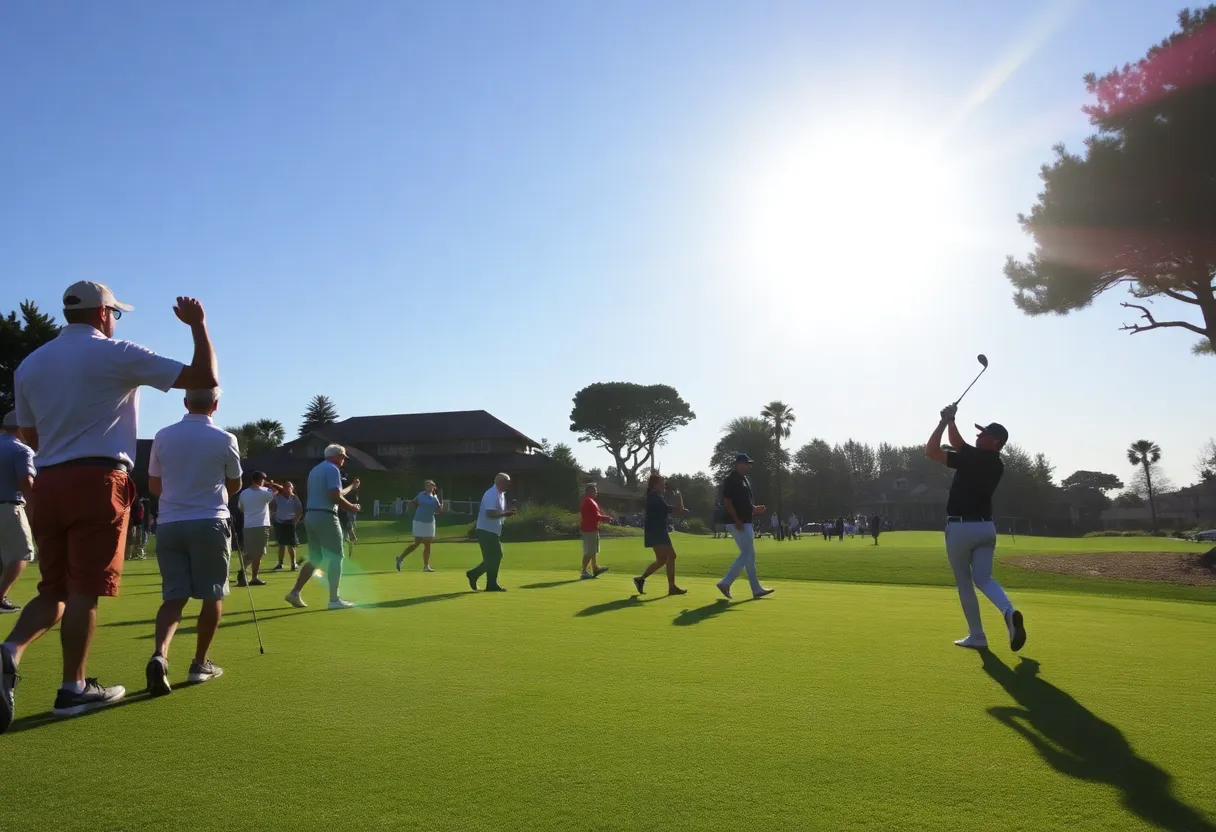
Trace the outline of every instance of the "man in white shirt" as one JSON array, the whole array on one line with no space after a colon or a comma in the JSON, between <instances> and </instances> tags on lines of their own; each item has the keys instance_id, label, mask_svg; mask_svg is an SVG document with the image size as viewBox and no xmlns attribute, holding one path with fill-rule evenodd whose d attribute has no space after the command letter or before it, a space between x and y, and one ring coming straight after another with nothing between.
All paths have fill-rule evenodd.
<instances>
[{"instance_id":1,"label":"man in white shirt","mask_svg":"<svg viewBox=\"0 0 1216 832\"><path fill-rule=\"evenodd\" d=\"M25 443L36 452L37 486L30 503L31 526L39 552L40 581L37 597L27 604L7 640L0 647L0 734L12 723L18 667L24 649L59 623L63 658L62 684L51 711L58 716L75 715L116 702L126 694L122 686L105 687L86 677L88 653L96 626L98 597L118 594L129 508L137 493L129 474L136 452L139 387L209 389L218 385L216 362L200 302L179 296L173 313L191 329L194 345L193 361L185 366L130 342L113 339L116 323L131 306L119 302L107 286L81 281L66 289L62 300L66 325L57 337L27 356L13 375L17 419Z\"/></svg>"},{"instance_id":2,"label":"man in white shirt","mask_svg":"<svg viewBox=\"0 0 1216 832\"><path fill-rule=\"evenodd\" d=\"M513 509L506 509L505 494L510 485L510 477L504 473L500 473L496 476L494 485L486 491L481 500L476 529L476 535L482 554L482 562L476 567L466 573L471 589L477 591L477 580L485 573L487 580L486 591L499 592L507 591L497 582L503 554L501 543L501 535L504 519L518 513Z\"/></svg>"},{"instance_id":3,"label":"man in white shirt","mask_svg":"<svg viewBox=\"0 0 1216 832\"><path fill-rule=\"evenodd\" d=\"M157 536L157 560L162 579L162 605L156 617L153 655L146 668L147 691L154 697L170 693L167 658L170 644L188 601L194 597L202 602L197 628L196 652L187 677L190 683L206 682L224 673L208 659L208 650L220 623L223 597L227 594L230 545L229 495L240 488L242 474L236 437L213 424L211 417L218 407L219 389L187 390L184 401L188 414L180 421L156 433L149 463L149 489L160 500Z\"/></svg>"},{"instance_id":4,"label":"man in white shirt","mask_svg":"<svg viewBox=\"0 0 1216 832\"><path fill-rule=\"evenodd\" d=\"M351 608L355 605L339 597L339 587L343 569L343 534L338 517L338 511L359 512L360 506L346 499L346 495L359 487L360 481L357 477L346 488L342 485L340 468L346 464L348 458L344 446L331 443L324 451L324 459L310 471L307 483L305 526L308 537L309 558L301 567L295 585L284 599L293 607L302 608L307 606L300 596L301 591L315 572L322 569L328 570L330 597L328 610Z\"/></svg>"},{"instance_id":5,"label":"man in white shirt","mask_svg":"<svg viewBox=\"0 0 1216 832\"><path fill-rule=\"evenodd\" d=\"M794 539L801 538L801 523L796 513L791 513L788 522L787 535Z\"/></svg>"},{"instance_id":6,"label":"man in white shirt","mask_svg":"<svg viewBox=\"0 0 1216 832\"><path fill-rule=\"evenodd\" d=\"M262 559L265 555L269 545L271 521L270 516L270 504L282 490L282 486L268 479L265 473L258 471L252 473L250 486L239 493L238 500L243 519L242 551L250 569L249 586L267 585L258 576ZM238 574L237 586L244 586L247 581L243 569Z\"/></svg>"},{"instance_id":7,"label":"man in white shirt","mask_svg":"<svg viewBox=\"0 0 1216 832\"><path fill-rule=\"evenodd\" d=\"M771 535L774 540L781 540L781 533L780 520L778 515L775 511L770 517L770 523Z\"/></svg>"}]
</instances>

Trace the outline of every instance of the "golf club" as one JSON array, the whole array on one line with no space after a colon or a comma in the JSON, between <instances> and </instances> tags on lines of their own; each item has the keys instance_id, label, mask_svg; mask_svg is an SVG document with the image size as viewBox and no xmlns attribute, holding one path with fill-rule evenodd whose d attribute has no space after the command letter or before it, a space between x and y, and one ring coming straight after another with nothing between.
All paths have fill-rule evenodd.
<instances>
[{"instance_id":1,"label":"golf club","mask_svg":"<svg viewBox=\"0 0 1216 832\"><path fill-rule=\"evenodd\" d=\"M251 578L246 576L245 584L249 595L252 617L259 644L260 654L265 655L264 645L260 631L260 626L257 619L250 583ZM240 562L242 576L246 574L242 551L237 548L238 558Z\"/></svg>"},{"instance_id":2,"label":"golf club","mask_svg":"<svg viewBox=\"0 0 1216 832\"><path fill-rule=\"evenodd\" d=\"M989 367L989 362L987 358L984 354L977 355L977 361L982 365L982 369L954 403L956 407L969 391Z\"/></svg>"}]
</instances>

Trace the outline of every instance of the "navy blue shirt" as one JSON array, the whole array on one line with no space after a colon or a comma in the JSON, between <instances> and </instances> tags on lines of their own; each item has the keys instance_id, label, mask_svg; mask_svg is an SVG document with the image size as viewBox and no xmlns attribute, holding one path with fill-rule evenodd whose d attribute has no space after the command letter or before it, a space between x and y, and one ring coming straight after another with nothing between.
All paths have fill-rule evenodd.
<instances>
[{"instance_id":1,"label":"navy blue shirt","mask_svg":"<svg viewBox=\"0 0 1216 832\"><path fill-rule=\"evenodd\" d=\"M644 534L647 539L660 539L668 535L668 519L671 512L671 508L660 493L651 491L647 496Z\"/></svg>"},{"instance_id":2,"label":"navy blue shirt","mask_svg":"<svg viewBox=\"0 0 1216 832\"><path fill-rule=\"evenodd\" d=\"M745 524L751 523L753 519L754 503L750 482L748 478L737 471L732 471L723 483L722 494L724 500L730 499L739 521ZM735 522L727 511L725 522L730 523Z\"/></svg>"},{"instance_id":3,"label":"navy blue shirt","mask_svg":"<svg viewBox=\"0 0 1216 832\"><path fill-rule=\"evenodd\" d=\"M955 471L947 506L947 515L975 519L992 519L992 497L1003 475L1004 465L999 452L982 450L965 444L961 448L946 453L946 464Z\"/></svg>"}]
</instances>

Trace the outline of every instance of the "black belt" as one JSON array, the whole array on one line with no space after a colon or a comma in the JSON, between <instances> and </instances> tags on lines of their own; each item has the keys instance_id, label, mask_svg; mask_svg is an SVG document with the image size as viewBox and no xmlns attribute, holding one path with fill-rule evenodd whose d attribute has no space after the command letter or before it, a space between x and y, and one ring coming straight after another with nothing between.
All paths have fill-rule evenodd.
<instances>
[{"instance_id":1,"label":"black belt","mask_svg":"<svg viewBox=\"0 0 1216 832\"><path fill-rule=\"evenodd\" d=\"M48 470L63 469L75 467L94 467L126 472L130 472L130 467L127 463L117 459L106 457L82 457L50 465L41 465L37 467L40 472Z\"/></svg>"},{"instance_id":2,"label":"black belt","mask_svg":"<svg viewBox=\"0 0 1216 832\"><path fill-rule=\"evenodd\" d=\"M965 516L950 516L946 518L946 523L961 523L984 522L993 522L993 517Z\"/></svg>"},{"instance_id":3,"label":"black belt","mask_svg":"<svg viewBox=\"0 0 1216 832\"><path fill-rule=\"evenodd\" d=\"M307 509L306 512L316 512L325 513L329 514L333 516L338 516L338 512L325 509Z\"/></svg>"}]
</instances>

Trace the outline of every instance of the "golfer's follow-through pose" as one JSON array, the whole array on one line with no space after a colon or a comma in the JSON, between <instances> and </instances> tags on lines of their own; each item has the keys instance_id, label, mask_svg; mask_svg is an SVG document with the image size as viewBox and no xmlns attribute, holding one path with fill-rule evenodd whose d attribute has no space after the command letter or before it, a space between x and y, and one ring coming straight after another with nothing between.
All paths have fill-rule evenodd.
<instances>
[{"instance_id":1,"label":"golfer's follow-through pose","mask_svg":"<svg viewBox=\"0 0 1216 832\"><path fill-rule=\"evenodd\" d=\"M1008 438L1008 431L998 423L975 427L980 430L974 447L964 441L955 424L956 405L949 405L941 411L941 420L926 446L926 456L955 470L947 507L946 549L969 630L968 636L955 642L959 646L984 650L987 646L975 587L979 588L1002 613L1008 630L1011 648L1019 651L1027 640L1022 613L1016 610L1004 590L992 576L996 535L992 512L992 496L1002 476L1004 467L1000 452ZM942 435L948 432L949 448L941 447Z\"/></svg>"}]
</instances>

